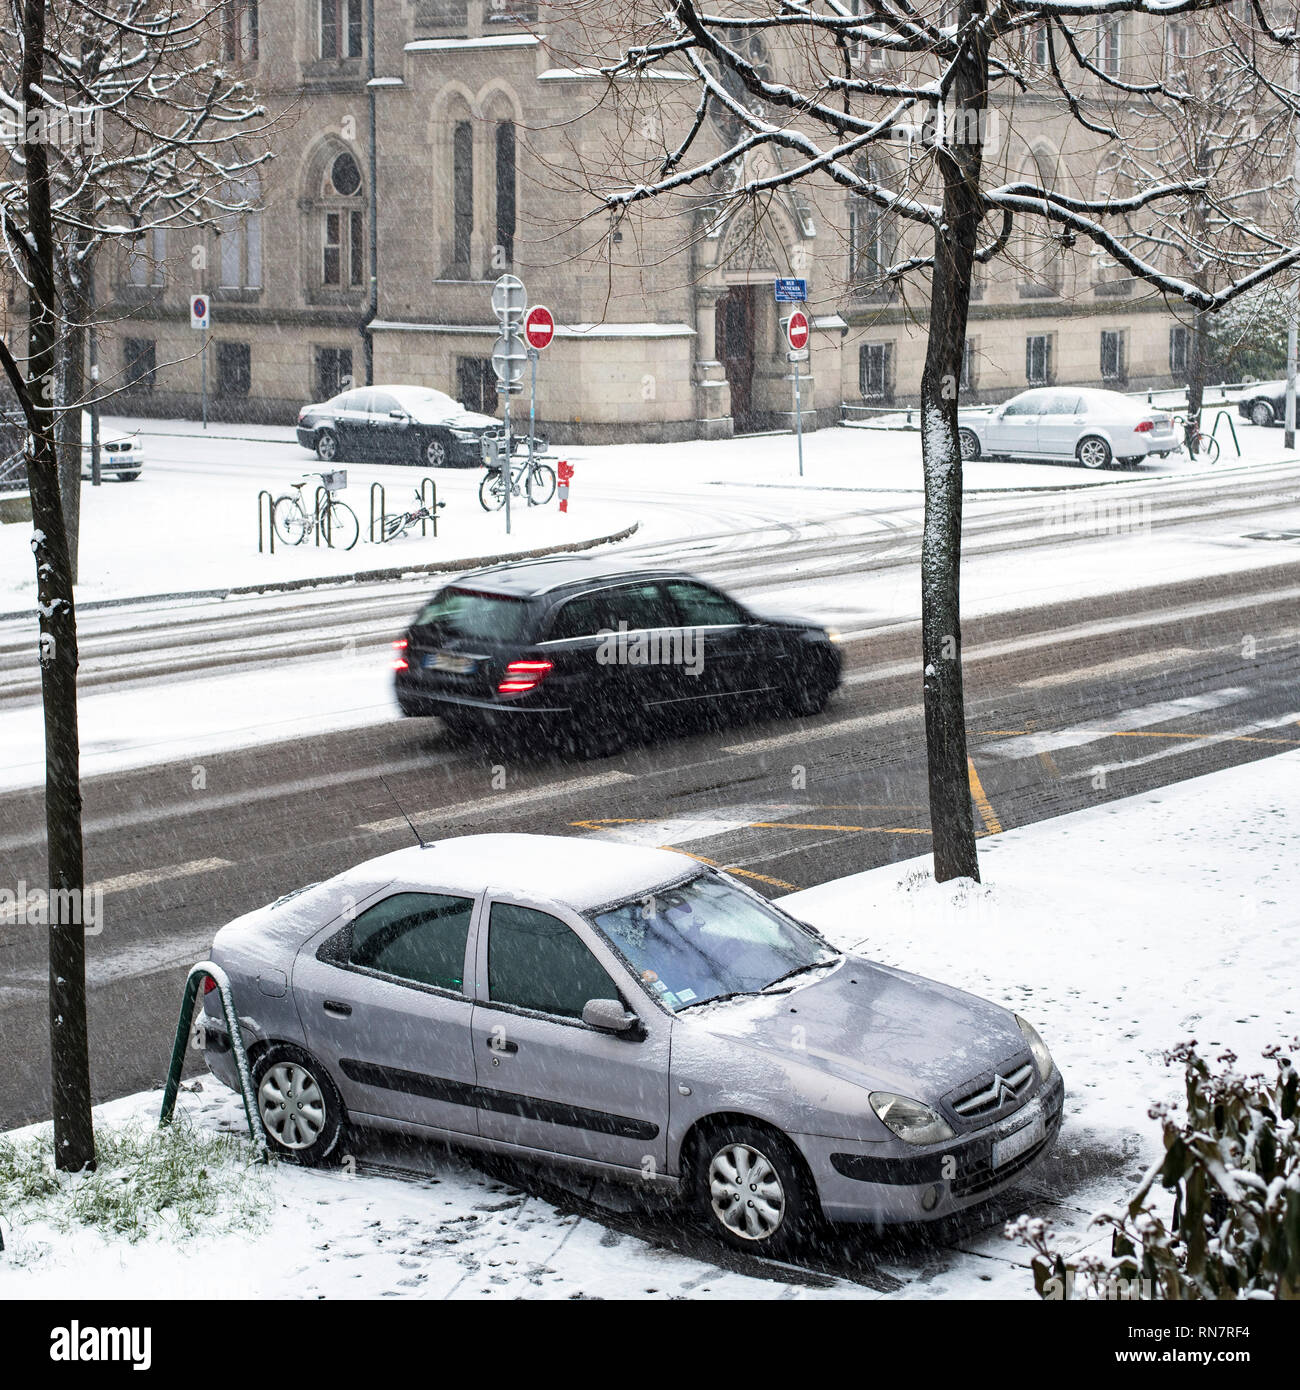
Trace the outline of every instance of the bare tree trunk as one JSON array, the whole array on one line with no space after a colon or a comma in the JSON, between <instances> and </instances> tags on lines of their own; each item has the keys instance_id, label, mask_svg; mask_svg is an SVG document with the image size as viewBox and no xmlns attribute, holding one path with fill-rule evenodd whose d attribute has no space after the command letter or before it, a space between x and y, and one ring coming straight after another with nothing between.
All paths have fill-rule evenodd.
<instances>
[{"instance_id":1,"label":"bare tree trunk","mask_svg":"<svg viewBox=\"0 0 1300 1390\"><path fill-rule=\"evenodd\" d=\"M949 145L938 161L944 178L943 228L935 233L927 352L922 381L922 440L925 487L925 513L922 548L922 634L926 736L934 869L938 882L958 877L979 878L969 777L961 657L960 582L963 471L958 434L958 398L977 236L982 212L979 189L988 65L986 39L978 37L959 60L950 102L961 117L977 112L978 139ZM961 0L957 23L964 32L974 15L983 12L982 0ZM962 118L953 124L959 140L970 133L970 123Z\"/></svg>"},{"instance_id":2,"label":"bare tree trunk","mask_svg":"<svg viewBox=\"0 0 1300 1390\"><path fill-rule=\"evenodd\" d=\"M30 233L29 350L28 383L14 383L28 410L32 439L29 462L40 619L40 654L46 750L46 811L48 879L51 898L49 937L49 994L55 1160L59 1170L78 1171L94 1164L95 1156L90 1091L86 1009L84 918L78 910L75 922L55 919L74 915L55 906L82 902L84 878L76 686L78 655L71 567L60 489L54 431L57 341L54 241L47 146L32 137L33 125L29 119L24 145ZM43 106L42 83L46 27L46 0L24 0L22 93L28 115ZM17 375L11 357L4 363L12 378Z\"/></svg>"}]
</instances>

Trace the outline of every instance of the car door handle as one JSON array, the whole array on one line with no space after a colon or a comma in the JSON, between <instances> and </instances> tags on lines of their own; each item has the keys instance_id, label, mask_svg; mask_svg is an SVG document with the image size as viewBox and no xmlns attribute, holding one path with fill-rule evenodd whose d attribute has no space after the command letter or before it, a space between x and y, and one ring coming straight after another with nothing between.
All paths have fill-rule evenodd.
<instances>
[{"instance_id":1,"label":"car door handle","mask_svg":"<svg viewBox=\"0 0 1300 1390\"><path fill-rule=\"evenodd\" d=\"M344 1002L332 1000L325 1000L322 1007L326 1013L339 1017L349 1017L352 1013L352 1006Z\"/></svg>"},{"instance_id":2,"label":"car door handle","mask_svg":"<svg viewBox=\"0 0 1300 1390\"><path fill-rule=\"evenodd\" d=\"M517 1043L506 1039L502 1039L494 1036L488 1036L485 1040L486 1046L494 1052L514 1054L518 1052L519 1048Z\"/></svg>"}]
</instances>

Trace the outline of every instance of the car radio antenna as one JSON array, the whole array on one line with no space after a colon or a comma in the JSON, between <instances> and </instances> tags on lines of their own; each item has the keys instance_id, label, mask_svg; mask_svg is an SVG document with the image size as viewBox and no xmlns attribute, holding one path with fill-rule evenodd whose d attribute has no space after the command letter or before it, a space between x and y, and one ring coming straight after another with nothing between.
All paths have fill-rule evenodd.
<instances>
[{"instance_id":1,"label":"car radio antenna","mask_svg":"<svg viewBox=\"0 0 1300 1390\"><path fill-rule=\"evenodd\" d=\"M420 848L425 849L429 847L421 836L405 810L392 791L383 775L379 773L379 779L408 825Z\"/></svg>"}]
</instances>

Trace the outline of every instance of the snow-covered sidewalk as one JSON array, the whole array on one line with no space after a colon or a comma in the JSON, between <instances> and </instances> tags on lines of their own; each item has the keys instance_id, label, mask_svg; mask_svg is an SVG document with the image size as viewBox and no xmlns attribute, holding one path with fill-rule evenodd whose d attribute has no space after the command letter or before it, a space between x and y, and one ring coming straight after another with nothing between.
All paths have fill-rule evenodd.
<instances>
[{"instance_id":1,"label":"snow-covered sidewalk","mask_svg":"<svg viewBox=\"0 0 1300 1390\"><path fill-rule=\"evenodd\" d=\"M1263 1046L1300 1032L1293 963L1300 936L1300 870L1294 850L1300 795L1300 755L1292 752L980 841L986 884L933 885L925 858L883 867L793 895L785 903L847 948L959 985L1023 1012L1043 1033L1067 1080L1066 1120L1051 1168L1021 1189L1023 1209L1052 1218L1075 1241L1095 1241L1087 1215L1125 1195L1158 1146L1158 1127L1146 1114L1152 1101L1179 1102L1182 1076L1161 1061L1166 1048L1194 1036L1208 1058L1230 1049L1252 1069ZM1023 1251L1003 1240L998 1223L943 1250L904 1238L875 1252L869 1232L856 1237L862 1265L842 1264L842 1278L786 1281L779 1268L715 1267L698 1247L683 1246L670 1219L648 1215L638 1229L622 1195L570 1184L620 1212L607 1223L556 1206L528 1169L489 1176L466 1160L432 1146L399 1159L419 1177L377 1176L371 1165L392 1156L366 1146L356 1174L275 1166L259 1175L261 1219L252 1231L214 1224L200 1239L179 1242L162 1234L131 1244L82 1229L68 1236L0 1197L6 1252L0 1256L0 1299L20 1297L275 1297L365 1296L489 1298L1034 1297ZM181 1098L192 1122L204 1129L241 1127L238 1101L209 1079ZM157 1115L157 1092L99 1107L101 1128Z\"/></svg>"}]
</instances>

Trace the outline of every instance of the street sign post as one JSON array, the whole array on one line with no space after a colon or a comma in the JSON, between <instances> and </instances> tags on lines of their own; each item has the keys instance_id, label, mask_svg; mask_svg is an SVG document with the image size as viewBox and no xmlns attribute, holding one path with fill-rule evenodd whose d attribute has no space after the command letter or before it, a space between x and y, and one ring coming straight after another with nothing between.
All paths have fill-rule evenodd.
<instances>
[{"instance_id":1,"label":"street sign post","mask_svg":"<svg viewBox=\"0 0 1300 1390\"><path fill-rule=\"evenodd\" d=\"M190 303L190 321L192 330L208 332L211 322L211 308L210 301L206 295L200 294L191 296ZM207 354L208 344L205 339L200 352L201 368L202 423L205 431L207 427Z\"/></svg>"},{"instance_id":2,"label":"street sign post","mask_svg":"<svg viewBox=\"0 0 1300 1390\"><path fill-rule=\"evenodd\" d=\"M799 476L804 475L803 460L800 361L807 359L810 328L806 314L797 308L791 314L785 324L786 335L791 349L788 356L794 367L793 377Z\"/></svg>"},{"instance_id":3,"label":"street sign post","mask_svg":"<svg viewBox=\"0 0 1300 1390\"><path fill-rule=\"evenodd\" d=\"M513 275L502 275L494 284L491 297L492 308L500 327L500 333L494 345L491 362L498 381L498 389L504 398L504 455L501 466L507 535L511 533L511 498L512 484L511 463L513 448L510 402L511 395L518 390L528 356L528 350L521 334L521 324L527 304L527 293L523 282Z\"/></svg>"},{"instance_id":4,"label":"street sign post","mask_svg":"<svg viewBox=\"0 0 1300 1390\"><path fill-rule=\"evenodd\" d=\"M540 352L549 346L555 335L555 322L550 310L543 305L536 305L528 310L524 319L523 330L531 372L528 450L530 470L533 462L535 446L537 364Z\"/></svg>"},{"instance_id":5,"label":"street sign post","mask_svg":"<svg viewBox=\"0 0 1300 1390\"><path fill-rule=\"evenodd\" d=\"M777 303L804 303L807 298L807 280L803 278L784 277L775 279L775 299Z\"/></svg>"}]
</instances>

